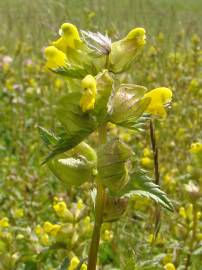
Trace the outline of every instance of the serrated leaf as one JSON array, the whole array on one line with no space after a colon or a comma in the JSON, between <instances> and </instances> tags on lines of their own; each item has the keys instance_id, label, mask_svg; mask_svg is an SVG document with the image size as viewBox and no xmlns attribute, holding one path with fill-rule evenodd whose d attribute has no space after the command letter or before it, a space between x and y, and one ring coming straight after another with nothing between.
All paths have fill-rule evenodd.
<instances>
[{"instance_id":1,"label":"serrated leaf","mask_svg":"<svg viewBox=\"0 0 202 270\"><path fill-rule=\"evenodd\" d=\"M56 107L56 116L64 128L66 132L63 133L53 147L51 152L48 156L43 163L47 162L49 160L55 156L68 150L74 147L82 141L91 133L96 129L98 125L97 120L91 113L83 113L79 105L80 98L82 94L74 92L76 93L71 93L63 97L59 102Z\"/></svg>"},{"instance_id":2,"label":"serrated leaf","mask_svg":"<svg viewBox=\"0 0 202 270\"><path fill-rule=\"evenodd\" d=\"M38 125L38 130L41 138L46 146L48 147L54 144L58 141L58 139L54 133L50 131L49 131L43 127L39 126Z\"/></svg>"},{"instance_id":3,"label":"serrated leaf","mask_svg":"<svg viewBox=\"0 0 202 270\"><path fill-rule=\"evenodd\" d=\"M81 79L85 77L88 74L87 70L81 67L77 66L73 66L69 65L70 66L60 67L56 69L51 69L51 71L59 75L71 78L77 79Z\"/></svg>"},{"instance_id":4,"label":"serrated leaf","mask_svg":"<svg viewBox=\"0 0 202 270\"><path fill-rule=\"evenodd\" d=\"M153 200L158 204L170 211L173 211L173 206L171 202L166 195L166 193L160 189L160 187L154 183L152 179L146 175L145 171L141 170L135 172L131 175L131 179L130 183L128 187L125 189L129 191L122 196L128 198L136 196L142 196Z\"/></svg>"}]
</instances>

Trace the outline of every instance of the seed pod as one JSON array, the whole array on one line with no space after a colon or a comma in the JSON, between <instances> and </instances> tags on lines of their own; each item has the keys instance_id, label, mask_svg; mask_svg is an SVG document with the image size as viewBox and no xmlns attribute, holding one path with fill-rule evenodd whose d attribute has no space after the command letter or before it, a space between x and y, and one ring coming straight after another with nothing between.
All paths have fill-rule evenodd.
<instances>
[{"instance_id":1,"label":"seed pod","mask_svg":"<svg viewBox=\"0 0 202 270\"><path fill-rule=\"evenodd\" d=\"M103 216L103 221L108 222L113 222L117 220L122 217L126 210L128 204L128 200L127 198L123 198L113 197L108 194L106 196L104 211Z\"/></svg>"},{"instance_id":2,"label":"seed pod","mask_svg":"<svg viewBox=\"0 0 202 270\"><path fill-rule=\"evenodd\" d=\"M127 184L129 180L128 171L128 165L127 163L133 153L129 146L117 139L113 140L112 140L105 144L101 146L98 150L98 173L100 178L103 183L109 190L113 192L117 192L121 189Z\"/></svg>"},{"instance_id":3,"label":"seed pod","mask_svg":"<svg viewBox=\"0 0 202 270\"><path fill-rule=\"evenodd\" d=\"M148 89L144 87L139 85L129 84L122 84L114 96L113 101L113 111L110 120L114 123L120 123L126 121L130 121L140 117L145 110L147 108L150 101L150 98L146 98L142 99L142 98L147 90Z\"/></svg>"},{"instance_id":4,"label":"seed pod","mask_svg":"<svg viewBox=\"0 0 202 270\"><path fill-rule=\"evenodd\" d=\"M69 186L74 185L80 185L85 182L91 179L93 174L94 169L96 165L96 154L92 148L88 145L83 142L71 150L57 156L53 159L48 162L48 165L51 170L55 175L58 178L64 183Z\"/></svg>"}]
</instances>

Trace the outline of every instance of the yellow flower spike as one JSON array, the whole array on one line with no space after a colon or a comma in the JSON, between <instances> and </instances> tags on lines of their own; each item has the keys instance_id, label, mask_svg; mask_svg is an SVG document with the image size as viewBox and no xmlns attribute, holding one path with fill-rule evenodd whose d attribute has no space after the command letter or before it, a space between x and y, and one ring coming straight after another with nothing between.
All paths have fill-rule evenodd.
<instances>
[{"instance_id":1,"label":"yellow flower spike","mask_svg":"<svg viewBox=\"0 0 202 270\"><path fill-rule=\"evenodd\" d=\"M194 154L202 153L202 143L198 142L193 143L191 145L190 151L193 155Z\"/></svg>"},{"instance_id":2,"label":"yellow flower spike","mask_svg":"<svg viewBox=\"0 0 202 270\"><path fill-rule=\"evenodd\" d=\"M91 75L87 75L81 82L81 85L83 92L82 96L80 100L80 106L83 112L85 112L94 109L94 106L96 98L97 91L96 86L96 82L95 78Z\"/></svg>"},{"instance_id":3,"label":"yellow flower spike","mask_svg":"<svg viewBox=\"0 0 202 270\"><path fill-rule=\"evenodd\" d=\"M61 51L57 49L57 48L53 46L50 46L45 49L45 55L47 60L46 67L48 69L54 69L56 68L65 66L67 62L67 58L65 54Z\"/></svg>"},{"instance_id":4,"label":"yellow flower spike","mask_svg":"<svg viewBox=\"0 0 202 270\"><path fill-rule=\"evenodd\" d=\"M68 47L74 49L76 48L76 44L81 41L78 31L77 27L74 25L70 23L65 23L63 24L62 24L60 29L59 32L59 33L61 36L59 39L52 43L52 45L56 47L58 49L64 52L65 53L67 53Z\"/></svg>"},{"instance_id":5,"label":"yellow flower spike","mask_svg":"<svg viewBox=\"0 0 202 270\"><path fill-rule=\"evenodd\" d=\"M151 100L146 110L147 114L148 113L162 117L166 117L167 114L166 111L164 107L165 104L171 102L172 96L172 91L168 88L162 87L151 90L144 95L145 98L150 97L151 99Z\"/></svg>"},{"instance_id":6,"label":"yellow flower spike","mask_svg":"<svg viewBox=\"0 0 202 270\"><path fill-rule=\"evenodd\" d=\"M176 269L173 263L167 263L164 267L165 270L176 270Z\"/></svg>"}]
</instances>

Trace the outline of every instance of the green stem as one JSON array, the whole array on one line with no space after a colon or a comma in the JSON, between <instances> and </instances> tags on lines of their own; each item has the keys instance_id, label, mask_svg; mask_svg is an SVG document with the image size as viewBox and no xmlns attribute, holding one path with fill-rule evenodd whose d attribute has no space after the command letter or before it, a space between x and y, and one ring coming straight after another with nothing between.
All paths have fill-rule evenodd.
<instances>
[{"instance_id":1,"label":"green stem","mask_svg":"<svg viewBox=\"0 0 202 270\"><path fill-rule=\"evenodd\" d=\"M95 270L96 268L98 252L100 239L100 235L103 219L103 214L105 199L105 190L99 177L98 176L96 180L97 184L97 192L95 206L95 219L92 237L89 252L88 259L88 263L87 270ZM106 126L100 126L98 130L100 143L102 144L106 143Z\"/></svg>"}]
</instances>

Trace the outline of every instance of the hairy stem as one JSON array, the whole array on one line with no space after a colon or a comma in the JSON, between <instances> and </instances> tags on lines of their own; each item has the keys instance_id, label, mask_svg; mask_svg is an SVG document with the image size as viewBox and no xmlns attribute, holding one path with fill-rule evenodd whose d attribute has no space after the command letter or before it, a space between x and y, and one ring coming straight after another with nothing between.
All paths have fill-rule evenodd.
<instances>
[{"instance_id":1,"label":"hairy stem","mask_svg":"<svg viewBox=\"0 0 202 270\"><path fill-rule=\"evenodd\" d=\"M105 199L105 190L98 176L96 180L97 184L97 192L95 206L95 219L92 237L89 251L88 262L87 270L95 270L96 268L98 252L100 239L100 235L103 219L103 214ZM100 145L106 143L106 126L102 126L98 129Z\"/></svg>"},{"instance_id":2,"label":"hairy stem","mask_svg":"<svg viewBox=\"0 0 202 270\"><path fill-rule=\"evenodd\" d=\"M155 184L159 185L160 183L159 163L158 156L158 149L156 141L155 130L154 124L152 118L150 121L150 136L151 144L153 155L154 164L154 168ZM160 220L161 216L160 207L157 205L156 204L155 219L154 237L153 241L157 237L160 227Z\"/></svg>"}]
</instances>

